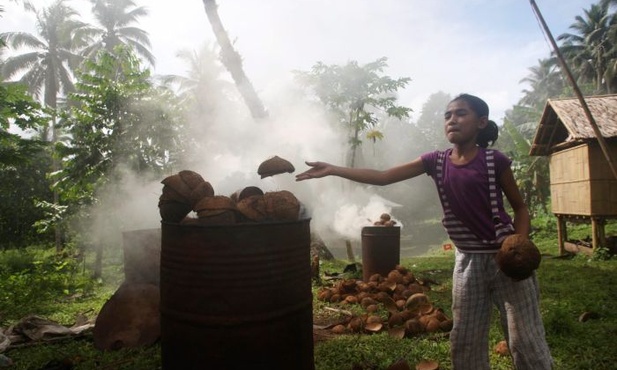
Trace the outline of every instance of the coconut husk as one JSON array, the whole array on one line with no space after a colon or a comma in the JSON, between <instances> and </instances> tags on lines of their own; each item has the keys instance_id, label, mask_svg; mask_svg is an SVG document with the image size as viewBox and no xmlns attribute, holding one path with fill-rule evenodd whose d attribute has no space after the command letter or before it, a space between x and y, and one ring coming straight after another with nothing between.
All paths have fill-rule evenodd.
<instances>
[{"instance_id":1,"label":"coconut husk","mask_svg":"<svg viewBox=\"0 0 617 370\"><path fill-rule=\"evenodd\" d=\"M429 360L423 360L416 365L416 370L439 370L439 363L435 361Z\"/></svg>"},{"instance_id":2,"label":"coconut husk","mask_svg":"<svg viewBox=\"0 0 617 370\"><path fill-rule=\"evenodd\" d=\"M179 222L183 220L188 214L191 210L190 204L173 201L169 201L159 200L159 212L163 221L168 222Z\"/></svg>"},{"instance_id":3,"label":"coconut husk","mask_svg":"<svg viewBox=\"0 0 617 370\"><path fill-rule=\"evenodd\" d=\"M235 224L237 221L236 212L232 210L205 210L198 212L198 219L197 223L201 225L224 225Z\"/></svg>"},{"instance_id":4,"label":"coconut husk","mask_svg":"<svg viewBox=\"0 0 617 370\"><path fill-rule=\"evenodd\" d=\"M192 189L188 184L186 184L179 174L175 174L162 179L161 183L171 188L181 196L183 197L186 202L189 202L189 199Z\"/></svg>"},{"instance_id":5,"label":"coconut husk","mask_svg":"<svg viewBox=\"0 0 617 370\"><path fill-rule=\"evenodd\" d=\"M411 368L407 361L403 359L400 359L394 363L388 366L389 367L385 370L411 370Z\"/></svg>"},{"instance_id":6,"label":"coconut husk","mask_svg":"<svg viewBox=\"0 0 617 370\"><path fill-rule=\"evenodd\" d=\"M495 257L498 265L502 272L507 276L518 281L523 280L531 276L535 270L539 267L541 260L541 255L535 244L528 238L520 234L512 234L505 238L500 249Z\"/></svg>"},{"instance_id":7,"label":"coconut husk","mask_svg":"<svg viewBox=\"0 0 617 370\"><path fill-rule=\"evenodd\" d=\"M187 198L183 196L171 187L167 185L163 185L162 192L159 198L159 200L166 201L171 201L183 203L190 203L188 199Z\"/></svg>"},{"instance_id":8,"label":"coconut husk","mask_svg":"<svg viewBox=\"0 0 617 370\"><path fill-rule=\"evenodd\" d=\"M432 307L428 298L424 293L415 293L408 298L405 306L408 310L418 312L425 312L428 307Z\"/></svg>"},{"instance_id":9,"label":"coconut husk","mask_svg":"<svg viewBox=\"0 0 617 370\"><path fill-rule=\"evenodd\" d=\"M452 330L453 326L453 320L451 319L447 319L445 320L440 322L440 329L443 331L448 332Z\"/></svg>"},{"instance_id":10,"label":"coconut husk","mask_svg":"<svg viewBox=\"0 0 617 370\"><path fill-rule=\"evenodd\" d=\"M236 210L236 206L230 197L220 195L205 197L198 201L193 208L197 213L203 211L226 210Z\"/></svg>"},{"instance_id":11,"label":"coconut husk","mask_svg":"<svg viewBox=\"0 0 617 370\"><path fill-rule=\"evenodd\" d=\"M493 349L495 353L499 355L504 357L509 355L510 354L508 346L506 341L504 340L501 341L495 345Z\"/></svg>"},{"instance_id":12,"label":"coconut husk","mask_svg":"<svg viewBox=\"0 0 617 370\"><path fill-rule=\"evenodd\" d=\"M248 186L233 193L230 197L236 203L250 196L257 195L264 195L264 193L259 187L253 186Z\"/></svg>"},{"instance_id":13,"label":"coconut husk","mask_svg":"<svg viewBox=\"0 0 617 370\"><path fill-rule=\"evenodd\" d=\"M189 201L193 209L199 201L205 197L211 197L215 195L214 189L208 181L203 181L198 184L192 189L189 197Z\"/></svg>"},{"instance_id":14,"label":"coconut husk","mask_svg":"<svg viewBox=\"0 0 617 370\"><path fill-rule=\"evenodd\" d=\"M277 156L275 156L263 162L262 162L258 168L258 174L263 178L279 174L286 173L293 173L295 170L294 166L288 161L284 159Z\"/></svg>"},{"instance_id":15,"label":"coconut husk","mask_svg":"<svg viewBox=\"0 0 617 370\"><path fill-rule=\"evenodd\" d=\"M160 321L159 316L160 294L158 285L152 284L131 284L123 283L103 306L96 319L93 335L95 347L100 350L117 350L125 348L137 348L152 345L160 336Z\"/></svg>"},{"instance_id":16,"label":"coconut husk","mask_svg":"<svg viewBox=\"0 0 617 370\"><path fill-rule=\"evenodd\" d=\"M404 325L406 334L409 336L413 336L424 332L424 327L420 322L418 319L414 318L407 320Z\"/></svg>"},{"instance_id":17,"label":"coconut husk","mask_svg":"<svg viewBox=\"0 0 617 370\"><path fill-rule=\"evenodd\" d=\"M440 322L436 317L429 315L424 315L426 316L421 316L419 320L420 322L424 327L425 331L430 333L438 331L441 329Z\"/></svg>"},{"instance_id":18,"label":"coconut husk","mask_svg":"<svg viewBox=\"0 0 617 370\"><path fill-rule=\"evenodd\" d=\"M239 212L247 219L251 221L259 222L267 219L268 215L266 211L266 204L263 195L253 195L245 198L237 202L236 206Z\"/></svg>"},{"instance_id":19,"label":"coconut husk","mask_svg":"<svg viewBox=\"0 0 617 370\"><path fill-rule=\"evenodd\" d=\"M205 181L203 177L199 174L196 172L189 170L183 170L178 173L178 174L185 184L186 184L192 189L196 188L199 184Z\"/></svg>"},{"instance_id":20,"label":"coconut husk","mask_svg":"<svg viewBox=\"0 0 617 370\"><path fill-rule=\"evenodd\" d=\"M299 219L300 203L296 197L291 192L284 190L280 191L270 192L264 193L264 199L266 206L266 212L269 217L274 220L285 221L296 221Z\"/></svg>"},{"instance_id":21,"label":"coconut husk","mask_svg":"<svg viewBox=\"0 0 617 370\"><path fill-rule=\"evenodd\" d=\"M390 327L388 330L388 335L391 337L399 339L403 339L405 336L405 327L403 326L399 326L395 327ZM389 370L391 369L389 368L388 368Z\"/></svg>"}]
</instances>

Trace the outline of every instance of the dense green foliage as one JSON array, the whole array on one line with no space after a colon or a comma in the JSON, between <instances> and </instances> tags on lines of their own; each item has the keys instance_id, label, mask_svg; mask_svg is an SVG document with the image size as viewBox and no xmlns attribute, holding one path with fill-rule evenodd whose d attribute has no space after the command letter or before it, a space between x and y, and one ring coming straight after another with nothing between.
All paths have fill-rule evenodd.
<instances>
[{"instance_id":1,"label":"dense green foliage","mask_svg":"<svg viewBox=\"0 0 617 370\"><path fill-rule=\"evenodd\" d=\"M410 82L410 78L405 77L396 79L381 75L387 66L387 58L383 57L375 61L364 65L359 65L357 61L351 61L342 66L336 65L327 65L321 62L316 63L309 72L297 71L296 75L299 81L308 88L327 109L332 112L343 128L347 136L350 153L348 165L356 168L356 151L363 141L363 137L374 142L383 138L383 133L377 130L377 125L383 117L394 117L401 119L408 117L411 109L397 104L397 91L403 88ZM385 111L385 115L380 114Z\"/></svg>"},{"instance_id":2,"label":"dense green foliage","mask_svg":"<svg viewBox=\"0 0 617 370\"><path fill-rule=\"evenodd\" d=\"M189 65L190 76L169 76L155 80L148 69L154 62L147 33L139 28L139 21L148 15L147 9L130 0L111 2L100 0L92 1L92 24L87 24L67 0L59 0L45 8L38 9L28 2L23 9L34 13L38 33L7 32L0 35L1 46L12 50L0 62L4 84L0 94L1 123L0 175L11 180L3 184L1 215L2 248L27 245L31 241L47 242L52 234L58 249L81 236L72 221L88 214L90 205L105 203L100 194L111 191L105 186L136 172L143 179L151 179L192 160L189 153L201 144L183 134L189 120L199 120L207 125L224 110L231 110L237 102L221 75L224 69L214 48L203 48L198 55L186 50L179 54ZM332 113L332 126L344 132L347 143L340 142L349 149L348 164L379 166L407 160L424 151L445 145L438 123L447 95L438 91L429 97L416 123L409 120L410 109L397 103L397 93L411 82L409 77L391 78L386 73L387 57L365 64L351 61L343 65L316 63L310 71L297 71L298 82L310 92L305 97ZM515 176L533 214L548 213L550 201L547 158L529 158L528 153L537 123L547 99L573 96L554 55L538 61L521 80L527 87L521 100L506 113L496 147L512 157ZM613 93L617 72L616 33L617 20L614 1L602 0L573 20L570 33L558 36L562 53L567 59L581 89L587 94ZM397 185L386 190L394 201L404 206L404 223L424 222L435 217L439 210L429 205L434 199L423 195L427 202L421 209L432 209L421 221L399 194L409 195L409 189ZM418 145L408 147L388 145L388 136L408 139ZM30 129L28 136L8 132L10 126ZM25 88L38 101L23 99ZM20 92L13 84L17 77L24 87ZM198 135L209 137L204 125ZM41 104L48 110L43 112L37 104Z\"/></svg>"},{"instance_id":3,"label":"dense green foliage","mask_svg":"<svg viewBox=\"0 0 617 370\"><path fill-rule=\"evenodd\" d=\"M26 94L24 85L15 84L2 84L0 88L0 171L3 180L0 185L0 238L4 243L3 248L25 246L34 241L47 239L46 235L38 232L37 228L33 227L37 221L45 217L44 210L36 206L37 201L51 201L51 193L46 177L50 167L50 162L45 143L39 140L24 137L8 131L12 126L26 132L39 127L43 124L44 113L39 104Z\"/></svg>"}]
</instances>

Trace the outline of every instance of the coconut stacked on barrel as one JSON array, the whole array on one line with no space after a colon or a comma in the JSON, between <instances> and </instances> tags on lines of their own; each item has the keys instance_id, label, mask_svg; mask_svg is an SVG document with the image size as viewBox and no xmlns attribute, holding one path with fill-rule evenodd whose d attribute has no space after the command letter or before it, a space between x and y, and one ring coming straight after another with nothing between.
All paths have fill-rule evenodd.
<instances>
[{"instance_id":1,"label":"coconut stacked on barrel","mask_svg":"<svg viewBox=\"0 0 617 370\"><path fill-rule=\"evenodd\" d=\"M263 192L259 187L249 186L239 190L229 196L216 194L211 184L198 173L190 170L183 170L162 180L163 188L158 205L162 220L168 222L191 223L207 225L220 224L231 224L247 222L294 221L299 220L300 208L300 203L293 193L286 190L267 192ZM276 156L260 164L258 171L262 178L285 172L294 172L294 167L287 161ZM197 218L188 216L191 211L196 212Z\"/></svg>"}]
</instances>

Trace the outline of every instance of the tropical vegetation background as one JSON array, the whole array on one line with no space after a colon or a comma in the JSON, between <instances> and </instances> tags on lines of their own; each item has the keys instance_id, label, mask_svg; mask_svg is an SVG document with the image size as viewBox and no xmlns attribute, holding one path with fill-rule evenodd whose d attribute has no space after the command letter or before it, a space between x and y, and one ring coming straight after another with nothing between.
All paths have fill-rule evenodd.
<instances>
[{"instance_id":1,"label":"tropical vegetation background","mask_svg":"<svg viewBox=\"0 0 617 370\"><path fill-rule=\"evenodd\" d=\"M120 182L131 180L138 186L156 182L175 171L192 167L193 155L205 145L196 136L187 134L189 125L199 118L204 135L222 109L248 108L255 120L268 117L242 68L241 57L222 30L217 33L218 46L209 45L197 51L186 50L178 53L189 71L186 76L159 76L151 74L154 61L147 32L139 28L139 21L149 13L134 0L91 0L90 24L64 0L58 0L47 8L37 8L32 2L14 0L36 15L36 34L14 31L0 34L0 179L0 249L18 260L19 253L34 249L52 251L53 266L59 270L86 268L89 283L81 282L83 288L103 278L103 254L115 241L97 239L91 231L94 224L108 234L119 234L121 219L113 212L122 200ZM452 97L438 90L426 101L417 120L410 119L410 109L399 104L396 93L411 83L411 78L387 76L387 56L365 64L353 60L343 65L328 65L317 61L309 71L296 71L298 87L304 98L330 114L332 127L345 133L348 165L377 165L405 160L445 145L441 127L443 108ZM547 99L573 96L573 89L565 78L553 53L531 66L521 80L528 86L519 102L506 112L496 147L512 157L515 176L532 213L539 218L550 214L550 197L547 159L528 156L530 144ZM571 21L570 32L556 36L560 50L585 95L613 94L617 87L617 0L600 0ZM409 225L437 219L441 209L430 196L422 206L422 218L410 207L404 190L377 189L373 190L402 205L396 217ZM210 23L220 23L214 1L204 1ZM91 255L94 263L82 266L63 260ZM390 138L407 138L414 147L388 146ZM44 267L42 255L32 266L31 272ZM226 76L226 70L232 73L232 82Z\"/></svg>"},{"instance_id":2,"label":"tropical vegetation background","mask_svg":"<svg viewBox=\"0 0 617 370\"><path fill-rule=\"evenodd\" d=\"M105 204L110 213L118 196L105 200L105 194L116 194L119 181L133 175L145 184L181 168L190 168L191 154L204 144L187 133L188 125L199 118L204 134L221 110L248 103L255 118L267 115L242 68L241 57L233 48L222 26L216 34L220 47L209 45L198 51L184 50L177 55L187 64L187 76L155 76L151 72L154 61L147 32L139 28L139 20L149 15L146 8L131 0L111 1L93 1L89 24L65 1L58 1L41 10L24 0L24 10L36 13L36 35L16 30L2 34L2 98L0 169L4 180L0 185L0 237L2 249L21 248L34 244L53 243L58 251L69 248L102 251L105 247L81 232L96 216L108 220L106 227L113 231L113 217L92 213L93 207ZM331 123L347 134L348 165L375 165L405 161L425 151L445 146L440 123L442 110L452 96L436 91L425 103L416 121L409 119L410 108L398 105L396 92L410 84L410 77L392 78L387 75L387 56L366 64L351 61L344 65L327 65L318 61L309 71L296 71L298 84L307 99L331 113ZM515 173L526 200L533 212L549 212L548 168L546 158L529 156L529 145L547 99L573 96L572 88L562 72L554 55L547 55L521 79L528 86L519 102L506 112L496 146L513 157ZM613 94L617 78L617 25L614 1L602 0L574 18L569 32L556 37L581 90L588 95ZM438 204L429 196L421 207L404 207L410 201L405 192L389 189L376 189L401 205L399 219L411 224L434 218L439 214ZM408 138L413 146L387 146L392 139ZM221 22L213 5L207 15L211 22ZM226 78L225 68L232 72L233 82ZM414 208L429 210L420 215L414 213Z\"/></svg>"}]
</instances>

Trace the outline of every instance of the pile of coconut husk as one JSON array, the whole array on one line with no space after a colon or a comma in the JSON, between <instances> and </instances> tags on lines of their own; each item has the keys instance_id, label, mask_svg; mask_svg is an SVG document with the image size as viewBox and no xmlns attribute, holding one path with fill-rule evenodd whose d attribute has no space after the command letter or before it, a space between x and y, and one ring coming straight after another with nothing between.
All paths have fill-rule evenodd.
<instances>
[{"instance_id":1,"label":"pile of coconut husk","mask_svg":"<svg viewBox=\"0 0 617 370\"><path fill-rule=\"evenodd\" d=\"M393 227L397 225L397 221L393 219L392 219L391 215L387 213L384 213L380 215L380 219L378 220L373 222L373 226L378 226Z\"/></svg>"},{"instance_id":2,"label":"pile of coconut husk","mask_svg":"<svg viewBox=\"0 0 617 370\"><path fill-rule=\"evenodd\" d=\"M323 330L327 329L334 334L367 333L374 333L386 331L391 335L399 338L416 336L423 333L448 332L452 327L452 320L448 318L442 309L433 305L426 293L430 290L430 286L416 279L413 273L403 266L398 265L385 276L374 274L366 282L358 279L347 279L337 281L333 286L321 288L317 293L317 297L320 301L337 304L342 313L347 313L343 319L317 328ZM352 305L358 305L365 311L359 315L344 309ZM384 307L388 314L386 318L377 313Z\"/></svg>"},{"instance_id":3,"label":"pile of coconut husk","mask_svg":"<svg viewBox=\"0 0 617 370\"><path fill-rule=\"evenodd\" d=\"M225 225L250 222L292 221L297 221L300 217L301 204L294 194L286 190L265 192L256 186L248 186L228 195L216 194L210 183L199 174L190 170L182 170L176 174L166 177L162 182L164 186L159 201L159 211L164 222L178 222L184 224L215 225ZM194 210L194 217L188 214Z\"/></svg>"}]
</instances>

